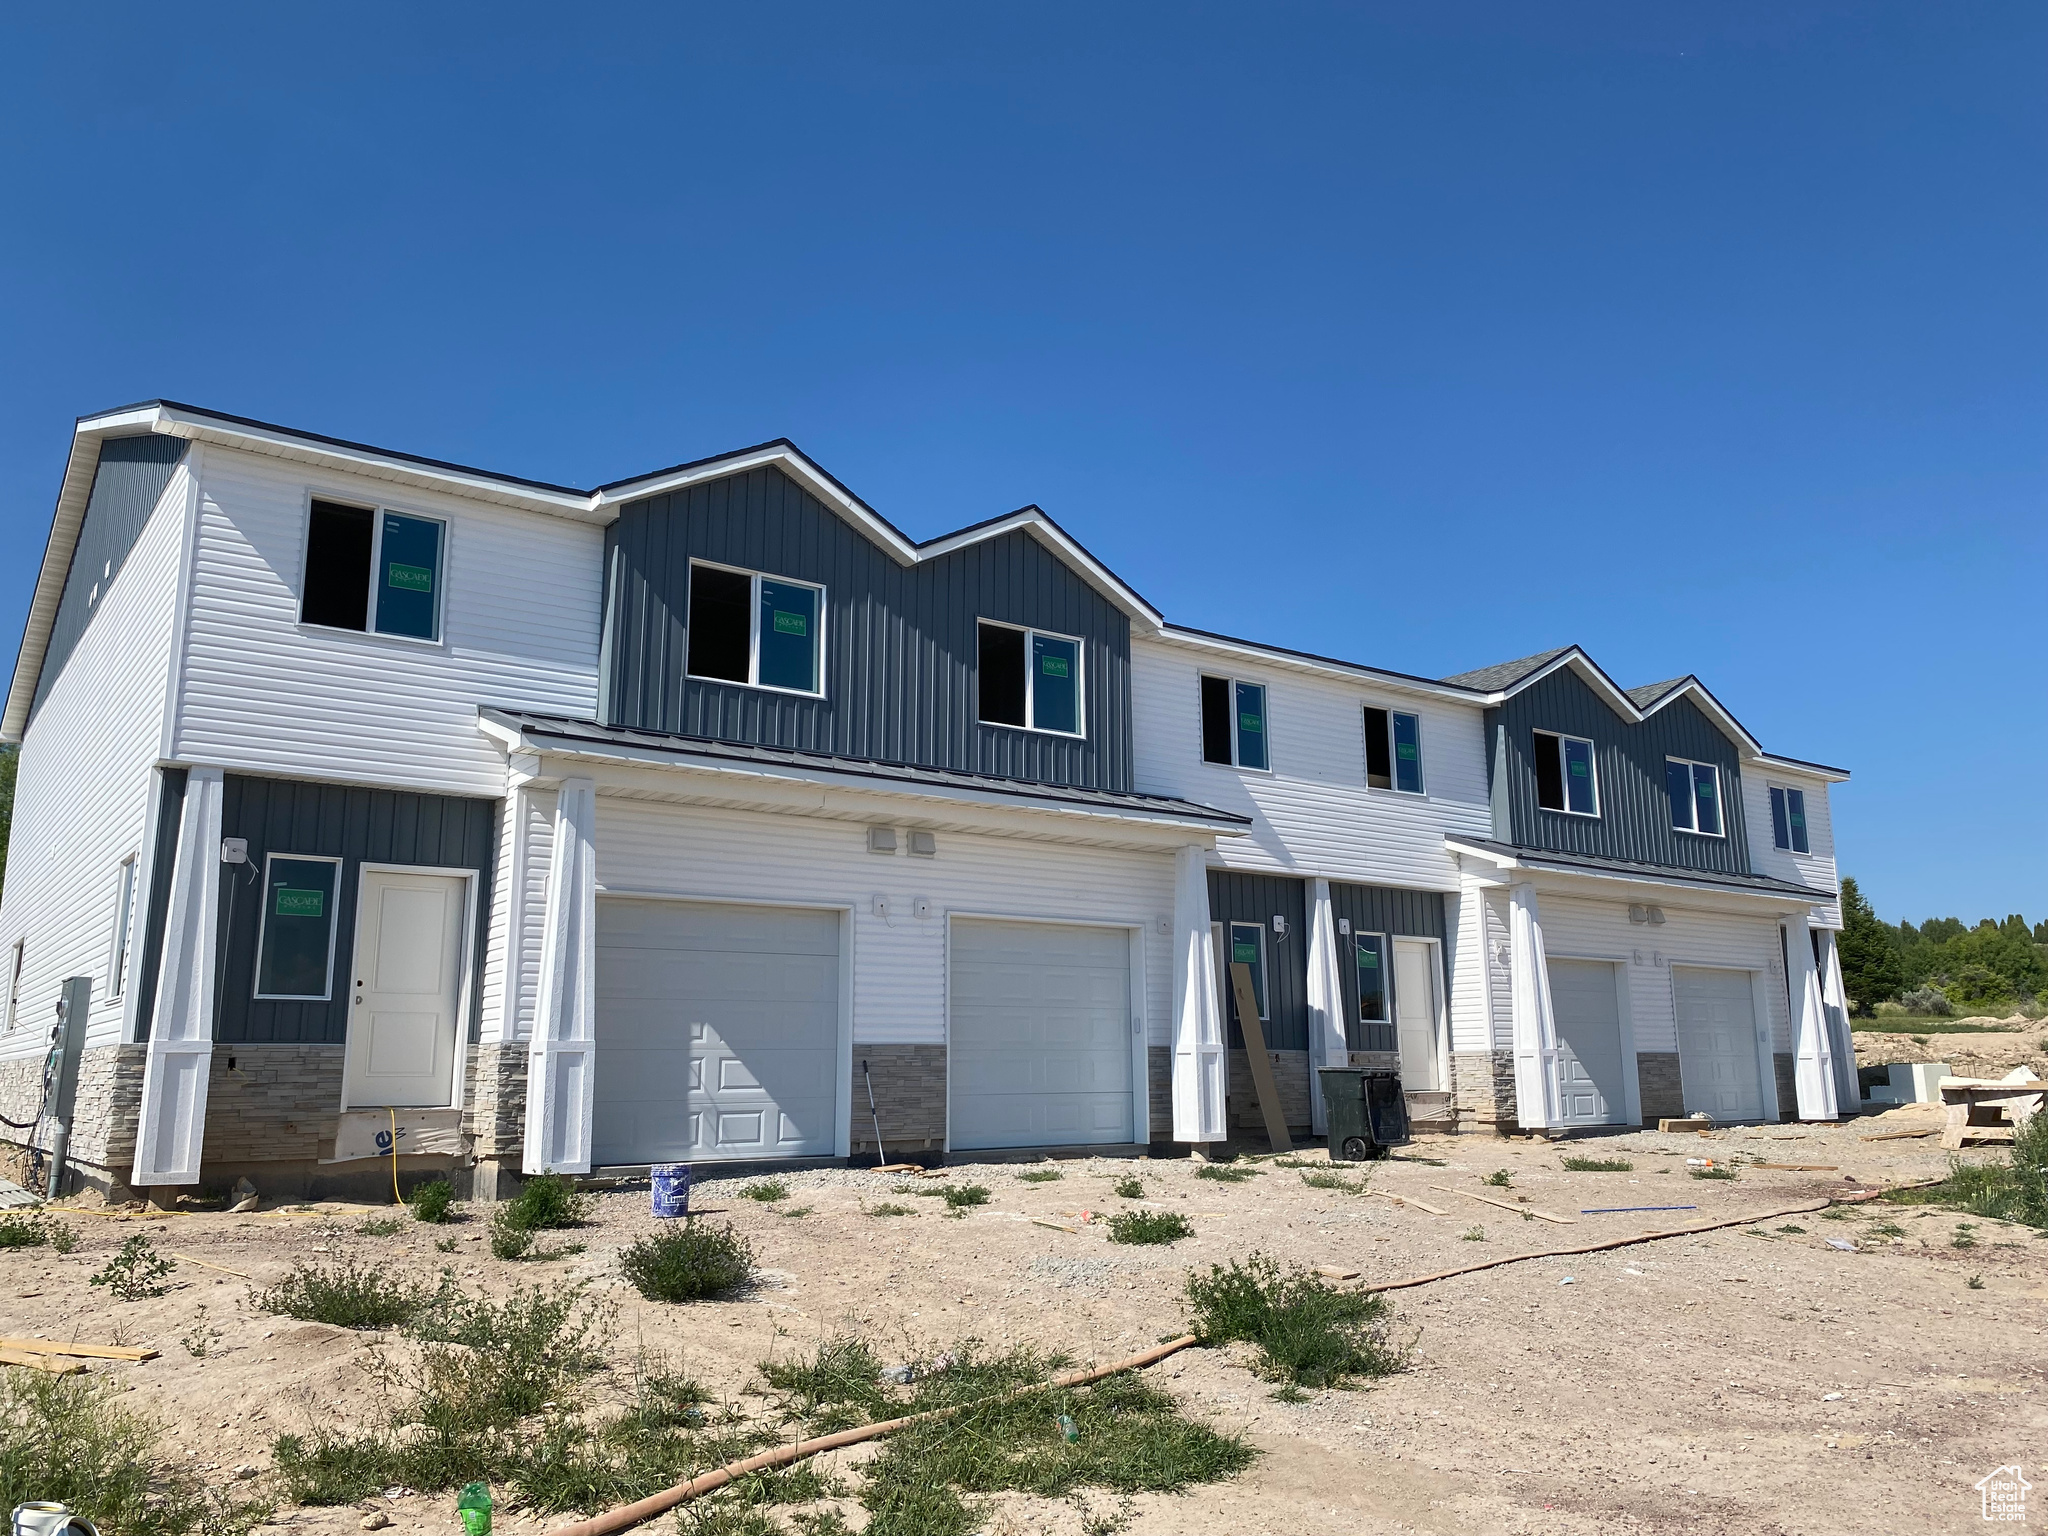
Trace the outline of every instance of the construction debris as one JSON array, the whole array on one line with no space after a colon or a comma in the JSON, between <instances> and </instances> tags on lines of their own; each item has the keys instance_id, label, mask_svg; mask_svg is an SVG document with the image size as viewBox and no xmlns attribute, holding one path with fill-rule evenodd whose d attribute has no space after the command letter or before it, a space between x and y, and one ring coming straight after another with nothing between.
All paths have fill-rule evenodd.
<instances>
[{"instance_id":1,"label":"construction debris","mask_svg":"<svg viewBox=\"0 0 2048 1536\"><path fill-rule=\"evenodd\" d=\"M1559 1224L1576 1224L1576 1219L1546 1212L1529 1205L1505 1201L1489 1196L1466 1190L1452 1189L1441 1186L1430 1186L1440 1192L1461 1195L1515 1213L1534 1217Z\"/></svg>"},{"instance_id":2,"label":"construction debris","mask_svg":"<svg viewBox=\"0 0 2048 1536\"><path fill-rule=\"evenodd\" d=\"M159 1352L154 1349L92 1344L73 1341L54 1341L31 1337L0 1337L0 1349L49 1356L73 1356L89 1358L101 1358L137 1362L158 1358Z\"/></svg>"},{"instance_id":3,"label":"construction debris","mask_svg":"<svg viewBox=\"0 0 2048 1536\"><path fill-rule=\"evenodd\" d=\"M67 1376L85 1373L86 1367L78 1361L61 1359L42 1354L0 1347L0 1364L38 1370L52 1375Z\"/></svg>"},{"instance_id":4,"label":"construction debris","mask_svg":"<svg viewBox=\"0 0 2048 1536\"><path fill-rule=\"evenodd\" d=\"M1364 1193L1389 1199L1399 1204L1417 1207L1433 1215L1441 1217L1450 1214L1443 1209L1436 1207L1413 1197L1402 1195L1379 1189L1367 1189Z\"/></svg>"}]
</instances>

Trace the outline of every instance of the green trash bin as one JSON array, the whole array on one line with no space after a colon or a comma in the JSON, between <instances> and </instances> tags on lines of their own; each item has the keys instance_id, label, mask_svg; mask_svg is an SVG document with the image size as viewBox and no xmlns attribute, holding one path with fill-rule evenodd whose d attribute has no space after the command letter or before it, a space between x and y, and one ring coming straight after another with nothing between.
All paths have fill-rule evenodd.
<instances>
[{"instance_id":1,"label":"green trash bin","mask_svg":"<svg viewBox=\"0 0 2048 1536\"><path fill-rule=\"evenodd\" d=\"M1389 1156L1392 1146L1409 1140L1405 1101L1397 1073L1381 1069L1324 1067L1317 1069L1326 1106L1329 1154L1333 1161L1363 1161Z\"/></svg>"}]
</instances>

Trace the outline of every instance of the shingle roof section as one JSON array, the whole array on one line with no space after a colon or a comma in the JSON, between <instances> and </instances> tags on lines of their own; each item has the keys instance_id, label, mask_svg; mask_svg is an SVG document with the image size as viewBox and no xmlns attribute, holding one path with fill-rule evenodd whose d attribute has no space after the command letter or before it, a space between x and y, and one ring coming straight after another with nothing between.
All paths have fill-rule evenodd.
<instances>
[{"instance_id":1,"label":"shingle roof section","mask_svg":"<svg viewBox=\"0 0 2048 1536\"><path fill-rule=\"evenodd\" d=\"M1017 799L1112 813L1170 817L1230 826L1251 824L1248 817L1174 797L1093 789L955 770L603 725L591 720L539 714L521 710L487 708L479 712L487 718L525 734L599 748L611 746L657 751L677 757L827 771L892 783L899 786L973 790Z\"/></svg>"},{"instance_id":2,"label":"shingle roof section","mask_svg":"<svg viewBox=\"0 0 2048 1536\"><path fill-rule=\"evenodd\" d=\"M1647 708L1690 680L1690 675L1625 690L1629 698L1640 708Z\"/></svg>"},{"instance_id":3,"label":"shingle roof section","mask_svg":"<svg viewBox=\"0 0 2048 1536\"><path fill-rule=\"evenodd\" d=\"M1442 678L1444 683L1490 693L1511 685L1570 651L1573 647L1565 646L1522 658Z\"/></svg>"}]
</instances>

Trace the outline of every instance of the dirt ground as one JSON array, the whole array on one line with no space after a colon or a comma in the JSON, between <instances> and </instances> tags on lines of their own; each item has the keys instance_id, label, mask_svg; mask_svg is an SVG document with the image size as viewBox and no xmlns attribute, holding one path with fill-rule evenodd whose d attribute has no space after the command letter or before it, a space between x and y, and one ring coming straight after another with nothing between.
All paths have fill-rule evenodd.
<instances>
[{"instance_id":1,"label":"dirt ground","mask_svg":"<svg viewBox=\"0 0 2048 1536\"><path fill-rule=\"evenodd\" d=\"M544 1264L493 1261L477 1211L459 1225L360 1236L361 1211L176 1215L147 1223L160 1249L180 1255L175 1290L160 1300L124 1304L85 1283L141 1219L78 1215L79 1249L0 1252L0 1332L156 1346L155 1361L91 1366L128 1383L192 1464L223 1480L262 1475L274 1434L374 1413L373 1336L267 1316L247 1304L248 1283L198 1260L268 1282L296 1262L352 1255L427 1275L446 1263L473 1287L577 1276L619 1303L612 1381L623 1391L635 1356L658 1357L745 1403L759 1361L853 1327L899 1358L913 1341L1025 1341L1091 1362L1116 1359L1179 1331L1188 1269L1259 1250L1302 1264L1356 1267L1370 1282L1425 1274L1491 1258L1741 1215L1756 1224L1585 1256L1541 1259L1392 1293L1398 1333L1416 1341L1412 1370L1379 1383L1285 1404L1228 1352L1185 1350L1151 1373L1194 1413L1264 1453L1237 1480L1175 1496L1139 1496L1125 1510L1134 1536L1180 1533L1814 1533L1955 1531L1978 1523L1977 1478L2028 1455L2048 1427L2039 1339L2048 1283L2048 1240L1926 1207L1857 1206L1838 1217L1772 1214L1837 1192L1938 1176L1947 1161L1931 1139L1861 1141L1881 1130L1933 1124L1939 1113L1909 1107L1839 1128L1756 1126L1703 1136L1637 1132L1552 1142L1471 1137L1427 1139L1371 1169L1370 1186L1441 1207L1442 1217L1383 1198L1306 1187L1301 1171L1273 1168L1240 1185L1199 1180L1190 1161L1069 1160L1059 1182L1022 1183L1019 1164L954 1165L945 1176L990 1187L993 1201L950 1220L941 1201L896 1196L915 1216L866 1215L905 1180L862 1170L796 1173L779 1208L737 1198L733 1182L700 1184L692 1204L753 1237L768 1273L749 1299L674 1307L644 1303L615 1277L617 1250L652 1224L645 1188L601 1195L581 1256ZM1197 1235L1172 1247L1117 1247L1095 1223L1073 1232L1036 1224L1124 1206L1109 1185L1136 1170L1152 1204L1190 1215ZM989 1508L989 1536L1082 1530L1075 1506L1013 1496ZM458 1536L452 1496L385 1498L395 1535ZM282 1510L266 1536L356 1533L363 1509ZM1565 1172L1565 1153L1632 1158L1630 1173ZM1686 1157L1738 1160L1733 1182L1688 1178ZM1559 1225L1482 1204L1481 1193L1572 1219ZM562 1522L510 1513L499 1530L529 1536ZM1696 1211L1586 1215L1585 1207L1695 1205ZM1767 1170L1752 1162L1827 1164L1813 1171ZM1481 1183L1506 1168L1511 1190Z\"/></svg>"}]
</instances>

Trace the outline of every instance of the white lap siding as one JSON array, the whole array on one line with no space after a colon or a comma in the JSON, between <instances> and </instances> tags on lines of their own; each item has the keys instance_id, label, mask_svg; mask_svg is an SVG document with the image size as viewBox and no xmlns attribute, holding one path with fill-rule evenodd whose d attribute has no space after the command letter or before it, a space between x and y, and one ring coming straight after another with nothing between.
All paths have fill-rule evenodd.
<instances>
[{"instance_id":1,"label":"white lap siding","mask_svg":"<svg viewBox=\"0 0 2048 1536\"><path fill-rule=\"evenodd\" d=\"M1786 1052L1792 1048L1777 921L1770 917L1665 906L1665 925L1630 924L1625 905L1546 895L1540 896L1546 948L1549 956L1610 959L1626 963L1634 1045L1638 1052L1676 1052L1678 1047L1671 965L1764 971L1773 1051Z\"/></svg>"},{"instance_id":2,"label":"white lap siding","mask_svg":"<svg viewBox=\"0 0 2048 1536\"><path fill-rule=\"evenodd\" d=\"M1132 654L1136 786L1140 791L1178 796L1253 818L1250 829L1220 839L1213 863L1236 869L1314 874L1350 882L1455 892L1459 873L1443 842L1447 833L1490 838L1492 830L1480 710L1273 665L1205 657L1173 644L1133 639ZM1203 674L1229 676L1266 685L1271 773L1247 771L1203 762L1198 683ZM1419 715L1426 795L1366 789L1363 708L1367 705Z\"/></svg>"},{"instance_id":3,"label":"white lap siding","mask_svg":"<svg viewBox=\"0 0 2048 1536\"><path fill-rule=\"evenodd\" d=\"M179 566L191 483L183 466L171 480L31 724L22 745L0 917L0 972L11 966L14 943L28 941L19 1009L12 1031L0 1038L0 1060L43 1054L64 977L84 974L94 982L87 1044L97 1046L129 1038L142 948L150 791L162 743ZM128 983L119 1007L108 997L121 859L138 856ZM19 1120L23 1106L13 1102L4 1111ZM0 1010L4 1010L6 977L0 974Z\"/></svg>"},{"instance_id":4,"label":"white lap siding","mask_svg":"<svg viewBox=\"0 0 2048 1536\"><path fill-rule=\"evenodd\" d=\"M1744 810L1751 845L1752 869L1757 874L1815 888L1814 922L1819 926L1839 929L1838 874L1834 851L1828 781L1821 778L1750 764L1743 769ZM1773 785L1802 790L1805 799L1809 852L1805 854L1775 848L1769 791Z\"/></svg>"},{"instance_id":5,"label":"white lap siding","mask_svg":"<svg viewBox=\"0 0 2048 1536\"><path fill-rule=\"evenodd\" d=\"M551 789L514 790L505 796L483 985L482 1038L485 1042L530 1039L539 984L541 954L557 792Z\"/></svg>"},{"instance_id":6,"label":"white lap siding","mask_svg":"<svg viewBox=\"0 0 2048 1536\"><path fill-rule=\"evenodd\" d=\"M1144 933L1145 1038L1151 1045L1170 1045L1170 933L1160 930L1173 911L1172 855L939 832L937 858L871 854L864 824L599 797L597 850L600 890L842 906L852 908L853 1039L858 1044L943 1044L946 1039L946 915L955 913L1097 921L1138 926ZM877 894L889 898L887 917L873 911ZM929 900L931 915L915 916L917 898Z\"/></svg>"},{"instance_id":7,"label":"white lap siding","mask_svg":"<svg viewBox=\"0 0 2048 1536\"><path fill-rule=\"evenodd\" d=\"M475 728L479 704L590 717L595 712L603 534L597 527L539 513L503 508L209 445L202 454L200 510L183 691L175 726L174 749L183 758L266 775L316 777L431 791L497 796L504 787L504 754ZM308 498L310 494L446 519L441 644L301 626L298 622Z\"/></svg>"}]
</instances>

